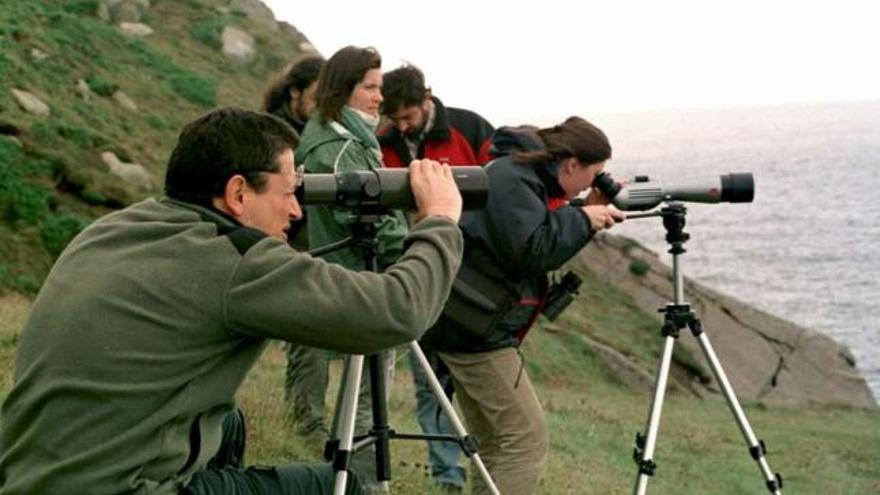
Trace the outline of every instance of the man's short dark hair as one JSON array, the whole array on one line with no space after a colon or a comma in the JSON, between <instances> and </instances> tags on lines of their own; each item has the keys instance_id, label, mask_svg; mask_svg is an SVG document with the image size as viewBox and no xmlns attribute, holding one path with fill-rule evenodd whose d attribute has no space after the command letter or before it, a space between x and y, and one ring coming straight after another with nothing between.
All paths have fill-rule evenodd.
<instances>
[{"instance_id":1,"label":"man's short dark hair","mask_svg":"<svg viewBox=\"0 0 880 495\"><path fill-rule=\"evenodd\" d=\"M292 88L302 93L314 82L318 79L320 71L326 61L320 56L309 56L294 63L272 82L263 95L263 101L262 110L268 112L274 112L290 102L291 97L290 93Z\"/></svg>"},{"instance_id":2,"label":"man's short dark hair","mask_svg":"<svg viewBox=\"0 0 880 495\"><path fill-rule=\"evenodd\" d=\"M265 113L249 111L233 107L225 107L208 112L184 127L169 160L165 180L165 193L168 197L204 206L211 208L213 197L223 197L228 180L236 174L244 176L250 186L259 192L265 187L267 179L263 173L279 171L278 155L286 149L293 149L298 143L297 134L289 125L279 118Z\"/></svg>"},{"instance_id":3,"label":"man's short dark hair","mask_svg":"<svg viewBox=\"0 0 880 495\"><path fill-rule=\"evenodd\" d=\"M426 86L423 72L415 66L410 64L406 64L385 74L383 78L382 96L383 95L382 111L383 115L390 115L404 108L422 104L429 90Z\"/></svg>"},{"instance_id":4,"label":"man's short dark hair","mask_svg":"<svg viewBox=\"0 0 880 495\"><path fill-rule=\"evenodd\" d=\"M365 76L369 70L381 68L381 56L373 47L365 47L347 46L334 53L324 66L319 77L316 100L317 109L323 121L332 120L339 120L342 107L346 105L355 87Z\"/></svg>"}]
</instances>

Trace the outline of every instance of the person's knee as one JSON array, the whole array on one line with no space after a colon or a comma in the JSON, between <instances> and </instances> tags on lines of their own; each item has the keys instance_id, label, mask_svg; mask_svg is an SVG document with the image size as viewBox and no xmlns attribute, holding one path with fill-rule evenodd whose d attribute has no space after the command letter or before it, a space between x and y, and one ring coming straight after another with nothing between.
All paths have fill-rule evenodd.
<instances>
[{"instance_id":1,"label":"person's knee","mask_svg":"<svg viewBox=\"0 0 880 495\"><path fill-rule=\"evenodd\" d=\"M506 447L501 447L525 462L537 464L542 464L547 458L549 454L549 434L545 420L543 416L539 418L532 418L528 421L523 423L522 428L505 435L507 438L501 441L502 444L506 444Z\"/></svg>"}]
</instances>

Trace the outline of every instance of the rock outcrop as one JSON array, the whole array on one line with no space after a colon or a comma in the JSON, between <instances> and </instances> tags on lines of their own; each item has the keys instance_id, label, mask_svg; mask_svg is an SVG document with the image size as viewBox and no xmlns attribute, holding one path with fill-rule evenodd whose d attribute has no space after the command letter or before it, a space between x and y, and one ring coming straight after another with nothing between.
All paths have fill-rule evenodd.
<instances>
[{"instance_id":1,"label":"rock outcrop","mask_svg":"<svg viewBox=\"0 0 880 495\"><path fill-rule=\"evenodd\" d=\"M27 91L14 88L11 91L14 98L21 108L27 112L42 117L48 117L51 113L50 107L38 97Z\"/></svg>"},{"instance_id":2,"label":"rock outcrop","mask_svg":"<svg viewBox=\"0 0 880 495\"><path fill-rule=\"evenodd\" d=\"M151 6L149 0L104 0L99 4L98 15L108 21L117 24L122 22L139 23Z\"/></svg>"},{"instance_id":3,"label":"rock outcrop","mask_svg":"<svg viewBox=\"0 0 880 495\"><path fill-rule=\"evenodd\" d=\"M226 26L223 30L221 37L223 54L236 63L243 64L251 60L255 54L255 40L250 34L240 29L233 26Z\"/></svg>"},{"instance_id":4,"label":"rock outcrop","mask_svg":"<svg viewBox=\"0 0 880 495\"><path fill-rule=\"evenodd\" d=\"M152 178L143 166L138 164L122 162L112 151L101 152L101 159L107 166L111 174L136 187L142 191L149 191L152 187Z\"/></svg>"},{"instance_id":5,"label":"rock outcrop","mask_svg":"<svg viewBox=\"0 0 880 495\"><path fill-rule=\"evenodd\" d=\"M795 405L804 404L843 405L874 408L878 406L864 378L854 367L852 356L848 350L828 337L766 313L688 279L685 283L685 299L701 321L711 344L739 400ZM647 313L653 313L674 299L670 268L661 262L658 256L627 239L603 233L572 263L630 295L636 304ZM676 345L684 345L707 371L711 369L698 342L688 330L683 330ZM646 261L651 267L644 275L636 276L629 271L629 264L635 258ZM716 393L720 389L714 379L707 387ZM694 383L694 387L704 386Z\"/></svg>"},{"instance_id":6,"label":"rock outcrop","mask_svg":"<svg viewBox=\"0 0 880 495\"><path fill-rule=\"evenodd\" d=\"M153 34L154 30L149 25L138 22L122 22L118 24L120 29L126 36L139 37L145 37Z\"/></svg>"}]
</instances>

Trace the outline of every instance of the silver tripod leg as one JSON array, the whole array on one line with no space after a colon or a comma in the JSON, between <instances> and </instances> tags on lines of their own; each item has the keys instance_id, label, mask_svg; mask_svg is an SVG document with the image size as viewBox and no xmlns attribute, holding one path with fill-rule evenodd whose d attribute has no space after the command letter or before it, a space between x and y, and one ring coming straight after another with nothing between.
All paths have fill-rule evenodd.
<instances>
[{"instance_id":1,"label":"silver tripod leg","mask_svg":"<svg viewBox=\"0 0 880 495\"><path fill-rule=\"evenodd\" d=\"M656 466L652 459L655 449L663 403L667 384L675 338L669 335L665 339L661 358L656 377L654 394L644 437L637 436L637 447L634 456L639 468L639 473L634 493L638 495L646 494L648 477L652 475Z\"/></svg>"},{"instance_id":2,"label":"silver tripod leg","mask_svg":"<svg viewBox=\"0 0 880 495\"><path fill-rule=\"evenodd\" d=\"M780 475L773 473L765 457L765 445L757 439L735 395L732 387L712 347L706 334L700 329L694 332L705 355L710 364L716 380L720 384L727 403L736 420L741 432L749 447L750 452L753 458L758 464L765 479L768 490L775 495L780 495L782 483Z\"/></svg>"},{"instance_id":3,"label":"silver tripod leg","mask_svg":"<svg viewBox=\"0 0 880 495\"><path fill-rule=\"evenodd\" d=\"M345 371L343 379L343 386L339 393L337 404L337 412L335 416L333 429L334 435L338 433L338 439L339 443L332 460L336 475L334 491L334 495L344 495L349 477L349 463L353 454L353 440L356 417L357 405L364 359L364 355L351 355L346 358Z\"/></svg>"},{"instance_id":4,"label":"silver tripod leg","mask_svg":"<svg viewBox=\"0 0 880 495\"><path fill-rule=\"evenodd\" d=\"M410 352L414 354L418 362L428 379L429 384L444 412L449 419L452 427L461 442L470 447L463 448L465 454L472 459L485 483L493 495L500 495L500 494L481 458L475 450L472 439L468 435L463 425L435 375L431 366L417 342L413 341L409 345Z\"/></svg>"}]
</instances>

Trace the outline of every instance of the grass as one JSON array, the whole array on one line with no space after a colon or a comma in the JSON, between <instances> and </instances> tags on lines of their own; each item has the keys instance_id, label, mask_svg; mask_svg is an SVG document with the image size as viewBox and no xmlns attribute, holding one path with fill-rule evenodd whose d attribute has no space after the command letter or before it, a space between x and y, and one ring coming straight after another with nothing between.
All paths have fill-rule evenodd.
<instances>
[{"instance_id":1,"label":"grass","mask_svg":"<svg viewBox=\"0 0 880 495\"><path fill-rule=\"evenodd\" d=\"M548 466L537 494L542 495L585 494L631 494L636 472L631 453L635 432L644 430L651 398L618 385L598 363L577 335L584 330L570 323L538 328L523 345L527 363L548 417L552 446ZM755 434L768 445L767 462L784 477L784 493L862 495L880 493L880 412L836 407L789 407L743 404ZM695 493L727 494L766 493L763 477L751 456L733 418L722 399L699 400L684 393L670 392L666 397L654 459L659 469L649 482L650 494ZM286 422L283 390L285 355L279 342L271 344L238 393L238 403L245 411L248 423L248 464L272 465L295 460L319 460ZM392 441L392 494L437 494L425 472L426 447L420 441ZM27 298L12 293L0 298L0 391L4 396L11 385L15 344L30 303ZM391 427L400 432L417 432L414 392L404 353L399 350L394 384L388 405ZM569 312L582 313L588 308L582 299ZM338 384L339 363L333 366L333 385ZM332 384L328 399L336 396ZM580 315L567 315L570 322ZM650 354L648 349L635 352Z\"/></svg>"}]
</instances>

